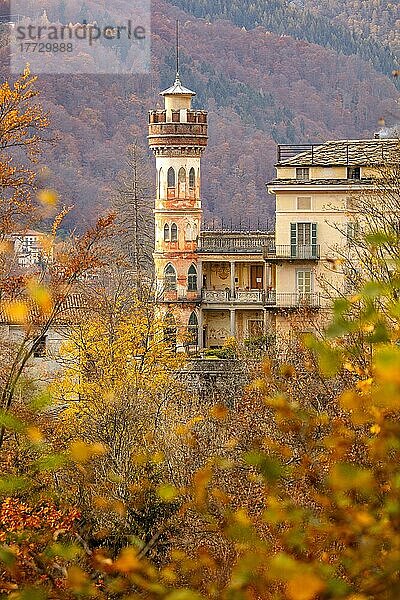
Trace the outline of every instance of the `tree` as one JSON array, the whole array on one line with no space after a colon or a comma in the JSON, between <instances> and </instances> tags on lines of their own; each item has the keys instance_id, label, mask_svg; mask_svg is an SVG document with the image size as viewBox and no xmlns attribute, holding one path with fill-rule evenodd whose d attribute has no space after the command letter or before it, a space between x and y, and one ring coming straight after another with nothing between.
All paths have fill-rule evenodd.
<instances>
[{"instance_id":1,"label":"tree","mask_svg":"<svg viewBox=\"0 0 400 600\"><path fill-rule=\"evenodd\" d=\"M178 507L164 502L157 489L168 483L169 476L164 457L164 448L161 442L167 434L171 406L181 402L184 394L174 374L183 363L163 341L162 323L151 300L151 289L145 301L143 286L140 297L122 283L116 272L105 286L97 285L86 291L87 309L82 320L71 326L71 334L63 352L63 359L66 369L61 380L54 383L53 392L63 407L60 425L65 445L80 445L100 448L100 454L84 472L67 472L60 478L62 489L71 502L79 504L85 523L84 530L90 547L99 542L99 531L104 533L101 543L111 550L113 557L133 540L141 557L149 554L155 558L162 554L167 532L171 527L168 522Z\"/></svg>"},{"instance_id":2,"label":"tree","mask_svg":"<svg viewBox=\"0 0 400 600\"><path fill-rule=\"evenodd\" d=\"M145 280L152 281L153 261L152 254L154 246L154 219L152 213L155 195L152 183L152 170L148 158L143 152L138 143L134 142L128 149L127 169L120 174L120 181L116 196L113 199L113 205L117 215L116 228L116 245L122 246L123 254L128 265L132 266L134 279L137 290Z\"/></svg>"},{"instance_id":3,"label":"tree","mask_svg":"<svg viewBox=\"0 0 400 600\"><path fill-rule=\"evenodd\" d=\"M36 189L36 175L31 165L37 158L42 140L41 133L49 124L40 103L36 103L38 92L33 88L36 81L27 70L12 86L6 81L0 88L0 241L2 245L0 257L0 310L2 322L11 322L20 326L20 336L16 343L5 345L6 362L1 365L0 407L7 413L10 409L19 381L29 360L41 344L48 330L65 310L73 292L75 284L86 271L94 269L102 264L104 249L100 250L99 244L106 239L113 217L100 218L95 226L79 238L70 238L54 260L52 252L59 226L69 209L63 207L54 218L52 229L44 241L42 251L43 260L35 272L23 273L16 269L13 247L8 243L11 233L23 232L26 227L41 217L57 214L57 194L49 190L42 190L38 196L39 202L34 202L33 193ZM14 152L25 152L25 159L31 162L27 168L24 164L14 166ZM3 424L0 429L0 448L4 442L5 428Z\"/></svg>"},{"instance_id":4,"label":"tree","mask_svg":"<svg viewBox=\"0 0 400 600\"><path fill-rule=\"evenodd\" d=\"M36 175L30 166L14 163L23 155L31 164L37 160L44 140L43 135L48 125L48 119L41 105L35 101L40 93L35 89L36 77L32 77L28 67L25 71L11 86L7 81L0 86L0 194L1 198L0 215L0 241L4 241L5 236L13 232L25 222L33 223L32 212L34 206L32 194L35 190Z\"/></svg>"}]
</instances>

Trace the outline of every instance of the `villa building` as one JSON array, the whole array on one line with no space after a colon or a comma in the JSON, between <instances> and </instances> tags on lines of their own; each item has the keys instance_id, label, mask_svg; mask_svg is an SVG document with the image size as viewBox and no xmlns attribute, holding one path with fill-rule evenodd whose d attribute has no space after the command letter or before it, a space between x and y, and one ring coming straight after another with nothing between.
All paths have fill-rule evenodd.
<instances>
[{"instance_id":1,"label":"villa building","mask_svg":"<svg viewBox=\"0 0 400 600\"><path fill-rule=\"evenodd\" d=\"M156 158L157 192L155 207L155 245L154 260L158 302L164 316L166 336L180 349L220 348L228 338L251 339L288 332L296 312L307 310L317 320L324 319L329 312L334 294L345 289L344 275L333 267L339 249L351 243L354 224L351 207L353 197L374 189L374 178L393 152L398 152L398 140L387 139L330 141L317 145L279 145L278 150L276 179L268 184L268 192L276 197L275 232L205 231L202 226L201 183L201 158L208 142L207 112L192 109L192 99L195 93L183 86L178 73L174 85L161 93L165 100L165 109L149 112L149 144Z\"/></svg>"}]
</instances>

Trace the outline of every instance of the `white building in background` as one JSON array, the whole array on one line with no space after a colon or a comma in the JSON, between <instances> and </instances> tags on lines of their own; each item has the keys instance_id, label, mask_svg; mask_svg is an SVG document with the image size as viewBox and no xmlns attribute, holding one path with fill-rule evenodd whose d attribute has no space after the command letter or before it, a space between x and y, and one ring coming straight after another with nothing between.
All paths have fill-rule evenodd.
<instances>
[{"instance_id":1,"label":"white building in background","mask_svg":"<svg viewBox=\"0 0 400 600\"><path fill-rule=\"evenodd\" d=\"M19 267L24 268L28 268L40 266L44 257L44 252L43 250L47 236L45 233L34 230L26 230L26 231L14 233L10 236L13 244L16 261ZM50 253L52 256L52 249Z\"/></svg>"}]
</instances>

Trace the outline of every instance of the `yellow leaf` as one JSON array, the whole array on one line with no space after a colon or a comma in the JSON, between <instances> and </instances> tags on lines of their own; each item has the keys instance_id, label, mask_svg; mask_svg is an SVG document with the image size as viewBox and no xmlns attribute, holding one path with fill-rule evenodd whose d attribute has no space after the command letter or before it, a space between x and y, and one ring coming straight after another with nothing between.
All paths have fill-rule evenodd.
<instances>
[{"instance_id":1,"label":"yellow leaf","mask_svg":"<svg viewBox=\"0 0 400 600\"><path fill-rule=\"evenodd\" d=\"M26 433L31 442L35 444L39 444L44 441L42 440L44 439L42 433L37 427L31 426L27 428Z\"/></svg>"},{"instance_id":2,"label":"yellow leaf","mask_svg":"<svg viewBox=\"0 0 400 600\"><path fill-rule=\"evenodd\" d=\"M74 442L70 446L70 456L75 462L82 463L86 462L96 455L100 455L105 453L105 447L101 444L93 444L91 445L79 440Z\"/></svg>"},{"instance_id":3,"label":"yellow leaf","mask_svg":"<svg viewBox=\"0 0 400 600\"><path fill-rule=\"evenodd\" d=\"M251 523L251 521L247 513L244 509L238 509L240 510L236 511L234 517L235 517L235 521L239 524L248 527Z\"/></svg>"},{"instance_id":4,"label":"yellow leaf","mask_svg":"<svg viewBox=\"0 0 400 600\"><path fill-rule=\"evenodd\" d=\"M28 319L29 311L28 307L26 303L21 301L13 301L4 303L4 311L11 321L13 323L19 324L26 323Z\"/></svg>"},{"instance_id":5,"label":"yellow leaf","mask_svg":"<svg viewBox=\"0 0 400 600\"><path fill-rule=\"evenodd\" d=\"M46 313L50 313L53 306L52 298L49 290L45 286L41 285L35 280L32 280L28 283L27 288L28 292L36 304Z\"/></svg>"},{"instance_id":6,"label":"yellow leaf","mask_svg":"<svg viewBox=\"0 0 400 600\"><path fill-rule=\"evenodd\" d=\"M370 433L378 435L380 433L381 429L381 428L378 424L374 424L370 429Z\"/></svg>"},{"instance_id":7,"label":"yellow leaf","mask_svg":"<svg viewBox=\"0 0 400 600\"><path fill-rule=\"evenodd\" d=\"M339 398L339 402L340 406L346 410L354 410L359 408L361 403L360 400L360 396L356 392L352 390L344 391Z\"/></svg>"},{"instance_id":8,"label":"yellow leaf","mask_svg":"<svg viewBox=\"0 0 400 600\"><path fill-rule=\"evenodd\" d=\"M289 581L286 587L286 591L287 597L291 600L313 600L325 589L325 584L316 575L304 573L297 575Z\"/></svg>"},{"instance_id":9,"label":"yellow leaf","mask_svg":"<svg viewBox=\"0 0 400 600\"><path fill-rule=\"evenodd\" d=\"M355 514L355 519L357 523L364 527L368 527L372 525L374 522L374 518L369 513L365 512L359 512Z\"/></svg>"},{"instance_id":10,"label":"yellow leaf","mask_svg":"<svg viewBox=\"0 0 400 600\"><path fill-rule=\"evenodd\" d=\"M124 548L121 553L117 560L114 563L114 569L119 572L124 573L129 573L140 569L140 562L137 556L136 551L132 548Z\"/></svg>"},{"instance_id":11,"label":"yellow leaf","mask_svg":"<svg viewBox=\"0 0 400 600\"><path fill-rule=\"evenodd\" d=\"M163 484L157 488L157 494L162 501L167 502L173 502L176 498L178 496L178 492L177 490L173 485L169 484Z\"/></svg>"},{"instance_id":12,"label":"yellow leaf","mask_svg":"<svg viewBox=\"0 0 400 600\"><path fill-rule=\"evenodd\" d=\"M45 190L40 190L37 195L39 200L42 205L52 207L57 205L58 199L58 194L54 190L50 190L44 189Z\"/></svg>"},{"instance_id":13,"label":"yellow leaf","mask_svg":"<svg viewBox=\"0 0 400 600\"><path fill-rule=\"evenodd\" d=\"M211 408L210 413L212 417L218 420L225 420L228 414L228 410L226 406L222 404L218 404Z\"/></svg>"},{"instance_id":14,"label":"yellow leaf","mask_svg":"<svg viewBox=\"0 0 400 600\"><path fill-rule=\"evenodd\" d=\"M161 452L156 452L152 457L152 462L156 464L160 464L164 462L165 458L164 454Z\"/></svg>"},{"instance_id":15,"label":"yellow leaf","mask_svg":"<svg viewBox=\"0 0 400 600\"><path fill-rule=\"evenodd\" d=\"M68 569L67 580L67 584L69 588L78 593L83 593L86 591L88 583L88 578L86 573L76 566L72 566Z\"/></svg>"},{"instance_id":16,"label":"yellow leaf","mask_svg":"<svg viewBox=\"0 0 400 600\"><path fill-rule=\"evenodd\" d=\"M363 394L368 393L371 391L372 383L373 385L373 380L372 378L368 378L368 379L361 381L357 382L356 386Z\"/></svg>"}]
</instances>

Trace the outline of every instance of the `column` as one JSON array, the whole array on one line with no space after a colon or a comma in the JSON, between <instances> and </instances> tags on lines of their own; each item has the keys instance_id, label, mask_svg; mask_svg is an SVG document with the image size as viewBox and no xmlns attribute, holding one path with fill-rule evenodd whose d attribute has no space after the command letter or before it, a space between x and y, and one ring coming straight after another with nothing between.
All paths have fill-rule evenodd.
<instances>
[{"instance_id":1,"label":"column","mask_svg":"<svg viewBox=\"0 0 400 600\"><path fill-rule=\"evenodd\" d=\"M265 262L264 265L264 277L263 288L264 290L268 290L269 285L270 287L269 274L269 266L267 262Z\"/></svg>"},{"instance_id":2,"label":"column","mask_svg":"<svg viewBox=\"0 0 400 600\"><path fill-rule=\"evenodd\" d=\"M230 312L230 334L232 337L236 337L236 313L235 309L231 309Z\"/></svg>"},{"instance_id":3,"label":"column","mask_svg":"<svg viewBox=\"0 0 400 600\"><path fill-rule=\"evenodd\" d=\"M231 274L230 289L231 298L232 300L235 296L235 261L230 261L230 276Z\"/></svg>"},{"instance_id":4,"label":"column","mask_svg":"<svg viewBox=\"0 0 400 600\"><path fill-rule=\"evenodd\" d=\"M269 277L269 266L267 262L265 262L264 265L263 287L264 300L268 300L268 291L270 286Z\"/></svg>"},{"instance_id":5,"label":"column","mask_svg":"<svg viewBox=\"0 0 400 600\"><path fill-rule=\"evenodd\" d=\"M199 350L202 350L204 346L203 341L204 334L203 331L203 310L200 306L199 310L198 319L198 344Z\"/></svg>"},{"instance_id":6,"label":"column","mask_svg":"<svg viewBox=\"0 0 400 600\"><path fill-rule=\"evenodd\" d=\"M203 267L202 262L200 259L197 264L197 284L198 294L200 298L201 298L203 283Z\"/></svg>"}]
</instances>

